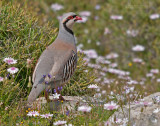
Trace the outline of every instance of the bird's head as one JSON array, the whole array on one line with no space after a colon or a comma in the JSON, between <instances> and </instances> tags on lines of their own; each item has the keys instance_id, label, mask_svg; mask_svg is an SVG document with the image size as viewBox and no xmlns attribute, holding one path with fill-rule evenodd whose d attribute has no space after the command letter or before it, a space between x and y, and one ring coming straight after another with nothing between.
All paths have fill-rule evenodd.
<instances>
[{"instance_id":1,"label":"bird's head","mask_svg":"<svg viewBox=\"0 0 160 126\"><path fill-rule=\"evenodd\" d=\"M62 23L64 28L65 27L71 30L72 30L72 28L75 22L79 20L82 20L82 18L78 16L74 13L73 12L69 12L69 13L64 14L61 19L60 21L61 25Z\"/></svg>"}]
</instances>

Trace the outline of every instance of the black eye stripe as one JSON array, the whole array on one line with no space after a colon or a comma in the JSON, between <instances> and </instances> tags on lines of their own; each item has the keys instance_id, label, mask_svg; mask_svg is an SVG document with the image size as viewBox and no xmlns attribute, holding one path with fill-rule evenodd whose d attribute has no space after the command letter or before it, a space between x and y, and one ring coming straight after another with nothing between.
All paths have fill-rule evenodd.
<instances>
[{"instance_id":1,"label":"black eye stripe","mask_svg":"<svg viewBox=\"0 0 160 126\"><path fill-rule=\"evenodd\" d=\"M78 15L74 15L72 17L74 18Z\"/></svg>"}]
</instances>

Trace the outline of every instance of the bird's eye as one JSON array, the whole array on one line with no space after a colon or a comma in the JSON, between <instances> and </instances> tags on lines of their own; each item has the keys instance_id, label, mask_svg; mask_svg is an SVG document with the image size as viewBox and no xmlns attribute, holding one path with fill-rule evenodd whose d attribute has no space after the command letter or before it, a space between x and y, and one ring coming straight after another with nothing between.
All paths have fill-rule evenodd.
<instances>
[{"instance_id":1,"label":"bird's eye","mask_svg":"<svg viewBox=\"0 0 160 126\"><path fill-rule=\"evenodd\" d=\"M70 16L66 19L73 19L73 16Z\"/></svg>"}]
</instances>

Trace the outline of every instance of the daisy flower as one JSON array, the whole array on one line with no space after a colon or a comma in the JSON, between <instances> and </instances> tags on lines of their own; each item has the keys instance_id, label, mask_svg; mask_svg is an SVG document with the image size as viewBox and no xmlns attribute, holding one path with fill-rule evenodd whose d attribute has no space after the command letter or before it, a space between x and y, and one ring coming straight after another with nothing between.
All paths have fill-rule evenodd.
<instances>
[{"instance_id":1,"label":"daisy flower","mask_svg":"<svg viewBox=\"0 0 160 126\"><path fill-rule=\"evenodd\" d=\"M107 55L106 54L106 59L114 59L120 56L116 53L111 53Z\"/></svg>"},{"instance_id":2,"label":"daisy flower","mask_svg":"<svg viewBox=\"0 0 160 126\"><path fill-rule=\"evenodd\" d=\"M95 89L99 88L96 84L92 84L88 86L88 88Z\"/></svg>"},{"instance_id":3,"label":"daisy flower","mask_svg":"<svg viewBox=\"0 0 160 126\"><path fill-rule=\"evenodd\" d=\"M96 59L98 56L97 52L93 49L89 49L91 50L82 51L85 53L83 54L86 54L88 58L91 58Z\"/></svg>"},{"instance_id":4,"label":"daisy flower","mask_svg":"<svg viewBox=\"0 0 160 126\"><path fill-rule=\"evenodd\" d=\"M11 74L14 74L18 72L19 69L15 67L11 67L6 70Z\"/></svg>"},{"instance_id":5,"label":"daisy flower","mask_svg":"<svg viewBox=\"0 0 160 126\"><path fill-rule=\"evenodd\" d=\"M49 114L51 113L47 114L45 114L39 115L43 118L46 118L53 117L53 114Z\"/></svg>"},{"instance_id":6,"label":"daisy flower","mask_svg":"<svg viewBox=\"0 0 160 126\"><path fill-rule=\"evenodd\" d=\"M57 3L51 5L51 9L54 11L58 11L64 8L63 6Z\"/></svg>"},{"instance_id":7,"label":"daisy flower","mask_svg":"<svg viewBox=\"0 0 160 126\"><path fill-rule=\"evenodd\" d=\"M123 16L119 15L112 15L109 17L113 20L122 20L123 18Z\"/></svg>"},{"instance_id":8,"label":"daisy flower","mask_svg":"<svg viewBox=\"0 0 160 126\"><path fill-rule=\"evenodd\" d=\"M96 10L99 10L101 7L98 3L95 7Z\"/></svg>"},{"instance_id":9,"label":"daisy flower","mask_svg":"<svg viewBox=\"0 0 160 126\"><path fill-rule=\"evenodd\" d=\"M140 63L144 61L143 60L139 58L133 58L133 60L132 61L136 63Z\"/></svg>"},{"instance_id":10,"label":"daisy flower","mask_svg":"<svg viewBox=\"0 0 160 126\"><path fill-rule=\"evenodd\" d=\"M128 36L136 37L138 34L138 30L127 30L126 33Z\"/></svg>"},{"instance_id":11,"label":"daisy flower","mask_svg":"<svg viewBox=\"0 0 160 126\"><path fill-rule=\"evenodd\" d=\"M35 111L32 111L28 112L27 116L35 116L33 117L39 116L39 112Z\"/></svg>"},{"instance_id":12,"label":"daisy flower","mask_svg":"<svg viewBox=\"0 0 160 126\"><path fill-rule=\"evenodd\" d=\"M92 108L89 106L80 106L79 108L78 106L78 111L86 112L90 112Z\"/></svg>"},{"instance_id":13,"label":"daisy flower","mask_svg":"<svg viewBox=\"0 0 160 126\"><path fill-rule=\"evenodd\" d=\"M159 108L157 108L153 110L153 113L158 113L160 110Z\"/></svg>"},{"instance_id":14,"label":"daisy flower","mask_svg":"<svg viewBox=\"0 0 160 126\"><path fill-rule=\"evenodd\" d=\"M0 81L1 83L4 79L4 78L0 76Z\"/></svg>"},{"instance_id":15,"label":"daisy flower","mask_svg":"<svg viewBox=\"0 0 160 126\"><path fill-rule=\"evenodd\" d=\"M53 123L55 126L62 125L66 124L67 122L68 121L63 121L59 120Z\"/></svg>"},{"instance_id":16,"label":"daisy flower","mask_svg":"<svg viewBox=\"0 0 160 126\"><path fill-rule=\"evenodd\" d=\"M55 93L54 95L53 93L53 98L55 99L59 99L60 94Z\"/></svg>"},{"instance_id":17,"label":"daisy flower","mask_svg":"<svg viewBox=\"0 0 160 126\"><path fill-rule=\"evenodd\" d=\"M89 11L83 11L79 12L80 17L81 16L83 16L87 17L91 15L91 12Z\"/></svg>"},{"instance_id":18,"label":"daisy flower","mask_svg":"<svg viewBox=\"0 0 160 126\"><path fill-rule=\"evenodd\" d=\"M159 69L151 69L150 72L154 74L158 74L159 73Z\"/></svg>"},{"instance_id":19,"label":"daisy flower","mask_svg":"<svg viewBox=\"0 0 160 126\"><path fill-rule=\"evenodd\" d=\"M150 17L150 19L155 20L153 19L158 19L160 16L159 14L151 14Z\"/></svg>"},{"instance_id":20,"label":"daisy flower","mask_svg":"<svg viewBox=\"0 0 160 126\"><path fill-rule=\"evenodd\" d=\"M106 27L104 30L104 35L110 34L111 33L109 29L109 28Z\"/></svg>"},{"instance_id":21,"label":"daisy flower","mask_svg":"<svg viewBox=\"0 0 160 126\"><path fill-rule=\"evenodd\" d=\"M137 52L140 51L144 51L146 49L141 45L137 45L133 47L132 50L133 51Z\"/></svg>"},{"instance_id":22,"label":"daisy flower","mask_svg":"<svg viewBox=\"0 0 160 126\"><path fill-rule=\"evenodd\" d=\"M117 109L119 107L116 103L112 102L110 103L104 104L104 109L111 110Z\"/></svg>"},{"instance_id":23,"label":"daisy flower","mask_svg":"<svg viewBox=\"0 0 160 126\"><path fill-rule=\"evenodd\" d=\"M17 60L12 59L14 58L9 57L7 59L6 57L3 61L8 64L10 65L11 64L16 64L17 62Z\"/></svg>"},{"instance_id":24,"label":"daisy flower","mask_svg":"<svg viewBox=\"0 0 160 126\"><path fill-rule=\"evenodd\" d=\"M147 106L152 105L152 102L143 101L139 103L142 105Z\"/></svg>"}]
</instances>

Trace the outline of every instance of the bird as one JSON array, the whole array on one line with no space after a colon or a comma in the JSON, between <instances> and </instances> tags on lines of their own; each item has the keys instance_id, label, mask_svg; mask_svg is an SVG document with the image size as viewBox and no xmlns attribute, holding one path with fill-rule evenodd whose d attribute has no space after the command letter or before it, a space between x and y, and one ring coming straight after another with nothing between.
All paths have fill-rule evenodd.
<instances>
[{"instance_id":1,"label":"bird","mask_svg":"<svg viewBox=\"0 0 160 126\"><path fill-rule=\"evenodd\" d=\"M47 47L42 53L38 60L33 73L32 78L33 85L30 93L28 97L27 104L30 105L34 102L39 95L45 90L45 92L48 96L47 92L47 89L51 88L52 89L56 89L58 92L57 87L64 86L69 80L73 74L77 66L77 55L76 40L73 32L72 29L76 21L81 20L82 20L82 18L73 12L68 12L70 13L65 13L61 18L59 22L59 31L57 36L54 42ZM48 97L45 94L46 98Z\"/></svg>"}]
</instances>

